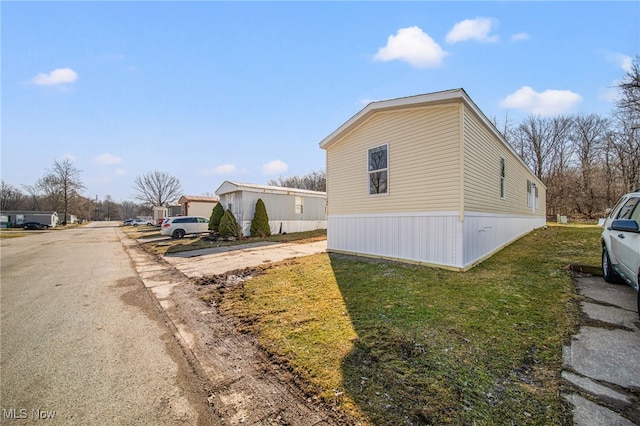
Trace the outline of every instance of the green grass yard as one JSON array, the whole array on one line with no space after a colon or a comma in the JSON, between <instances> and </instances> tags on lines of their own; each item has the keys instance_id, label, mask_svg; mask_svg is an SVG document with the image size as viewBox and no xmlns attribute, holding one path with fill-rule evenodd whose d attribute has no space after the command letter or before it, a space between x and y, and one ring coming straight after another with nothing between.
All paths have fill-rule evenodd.
<instances>
[{"instance_id":1,"label":"green grass yard","mask_svg":"<svg viewBox=\"0 0 640 426\"><path fill-rule=\"evenodd\" d=\"M241 327L257 336L261 346L280 362L285 363L311 392L363 424L571 424L571 413L561 399L562 346L576 327L579 316L574 288L568 267L570 263L599 265L599 226L550 226L527 235L468 272L460 273L425 267L328 254L317 255L286 262L244 283L244 288L225 293L220 310L239 319Z\"/></svg>"}]
</instances>

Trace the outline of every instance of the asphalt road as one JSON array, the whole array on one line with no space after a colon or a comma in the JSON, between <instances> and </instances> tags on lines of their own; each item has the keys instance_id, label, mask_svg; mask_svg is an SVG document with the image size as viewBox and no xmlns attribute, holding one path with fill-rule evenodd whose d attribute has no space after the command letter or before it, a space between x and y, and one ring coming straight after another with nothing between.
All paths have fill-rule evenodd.
<instances>
[{"instance_id":1,"label":"asphalt road","mask_svg":"<svg viewBox=\"0 0 640 426\"><path fill-rule=\"evenodd\" d=\"M1 310L0 373L0 424L41 424L45 418L47 424L74 425L127 425L220 424L208 404L208 383L188 361L167 325L165 318L138 277L117 235L117 223L93 223L86 227L59 231L52 231L0 241L0 305Z\"/></svg>"}]
</instances>

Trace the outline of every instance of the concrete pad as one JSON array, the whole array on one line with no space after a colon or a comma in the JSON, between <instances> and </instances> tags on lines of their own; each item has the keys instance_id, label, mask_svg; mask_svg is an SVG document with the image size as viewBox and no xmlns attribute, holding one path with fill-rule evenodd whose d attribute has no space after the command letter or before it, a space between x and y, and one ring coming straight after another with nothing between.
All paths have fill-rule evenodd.
<instances>
[{"instance_id":1,"label":"concrete pad","mask_svg":"<svg viewBox=\"0 0 640 426\"><path fill-rule=\"evenodd\" d=\"M156 273L165 271L165 269L167 269L160 265L149 266L141 265L136 264L136 270L138 271L139 275L141 275L145 274L149 276L149 274L156 274Z\"/></svg>"},{"instance_id":2,"label":"concrete pad","mask_svg":"<svg viewBox=\"0 0 640 426\"><path fill-rule=\"evenodd\" d=\"M582 311L591 319L597 321L601 321L615 326L624 327L631 329L637 329L638 317L636 312L618 308L616 307L608 306L587 302L581 302Z\"/></svg>"},{"instance_id":3,"label":"concrete pad","mask_svg":"<svg viewBox=\"0 0 640 426\"><path fill-rule=\"evenodd\" d=\"M326 252L326 240L308 244L281 244L265 246L244 248L221 253L208 254L190 258L165 257L166 261L170 263L186 276L193 278L209 275L216 275L235 270L259 266L263 264L276 262L291 258L306 256Z\"/></svg>"},{"instance_id":4,"label":"concrete pad","mask_svg":"<svg viewBox=\"0 0 640 426\"><path fill-rule=\"evenodd\" d=\"M260 242L244 244L232 246L226 246L206 248L206 249L195 250L166 254L165 257L191 258L205 255L216 254L245 250L256 248L280 245L279 243L263 241L265 242Z\"/></svg>"},{"instance_id":5,"label":"concrete pad","mask_svg":"<svg viewBox=\"0 0 640 426\"><path fill-rule=\"evenodd\" d=\"M627 404L633 403L629 396L621 393L606 386L604 386L586 377L580 376L564 370L561 374L562 378L570 382L582 390L596 396L601 396L617 400Z\"/></svg>"},{"instance_id":6,"label":"concrete pad","mask_svg":"<svg viewBox=\"0 0 640 426\"><path fill-rule=\"evenodd\" d=\"M576 281L576 286L580 294L597 301L610 304L635 312L637 317L637 296L635 291L631 286L606 283L601 277L585 277Z\"/></svg>"},{"instance_id":7,"label":"concrete pad","mask_svg":"<svg viewBox=\"0 0 640 426\"><path fill-rule=\"evenodd\" d=\"M142 276L144 285L148 288L152 288L164 286L171 284L169 281L165 280L156 281L143 277Z\"/></svg>"},{"instance_id":8,"label":"concrete pad","mask_svg":"<svg viewBox=\"0 0 640 426\"><path fill-rule=\"evenodd\" d=\"M579 333L573 337L569 346L565 346L563 356L565 363L571 369L582 375L600 381L614 384L627 388L640 388L640 333L615 329L614 330L592 327L581 327Z\"/></svg>"},{"instance_id":9,"label":"concrete pad","mask_svg":"<svg viewBox=\"0 0 640 426\"><path fill-rule=\"evenodd\" d=\"M162 285L154 287L150 287L151 291L157 299L164 299L169 297L173 288L174 287L179 284L164 284L166 285Z\"/></svg>"},{"instance_id":10,"label":"concrete pad","mask_svg":"<svg viewBox=\"0 0 640 426\"><path fill-rule=\"evenodd\" d=\"M574 425L579 426L600 426L604 425L611 426L636 426L634 423L612 411L576 394L569 394L562 397L573 405Z\"/></svg>"}]
</instances>

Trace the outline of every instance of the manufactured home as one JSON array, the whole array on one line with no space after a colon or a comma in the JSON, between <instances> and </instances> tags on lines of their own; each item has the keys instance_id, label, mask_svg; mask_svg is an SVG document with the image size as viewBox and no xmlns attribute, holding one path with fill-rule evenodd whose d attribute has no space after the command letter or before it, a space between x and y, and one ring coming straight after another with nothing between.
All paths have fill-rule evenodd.
<instances>
[{"instance_id":1,"label":"manufactured home","mask_svg":"<svg viewBox=\"0 0 640 426\"><path fill-rule=\"evenodd\" d=\"M327 228L326 214L326 193L299 189L225 181L215 192L225 210L231 209L238 223L242 227L244 235L249 236L251 223L254 216L257 199L262 199L266 208L272 234L300 232Z\"/></svg>"},{"instance_id":2,"label":"manufactured home","mask_svg":"<svg viewBox=\"0 0 640 426\"><path fill-rule=\"evenodd\" d=\"M463 89L452 90L370 103L319 143L326 152L328 224L327 239L328 251L391 259L435 266L462 271L467 270L523 235L546 224L545 186L531 171Z\"/></svg>"},{"instance_id":3,"label":"manufactured home","mask_svg":"<svg viewBox=\"0 0 640 426\"><path fill-rule=\"evenodd\" d=\"M205 196L184 195L179 199L178 203L182 206L182 210L181 214L184 216L202 216L208 218L211 216L214 207L219 202L218 198Z\"/></svg>"},{"instance_id":4,"label":"manufactured home","mask_svg":"<svg viewBox=\"0 0 640 426\"><path fill-rule=\"evenodd\" d=\"M59 218L57 212L49 211L4 211L0 213L0 227L6 228L9 227L22 227L23 224L29 222L37 222L54 228L59 222Z\"/></svg>"}]
</instances>

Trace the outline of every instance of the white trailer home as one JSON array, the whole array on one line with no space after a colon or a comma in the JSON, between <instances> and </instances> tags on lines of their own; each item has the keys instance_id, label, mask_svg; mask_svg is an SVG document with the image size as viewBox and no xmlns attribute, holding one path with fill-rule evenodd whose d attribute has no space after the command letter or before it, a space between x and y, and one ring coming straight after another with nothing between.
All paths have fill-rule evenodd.
<instances>
[{"instance_id":1,"label":"white trailer home","mask_svg":"<svg viewBox=\"0 0 640 426\"><path fill-rule=\"evenodd\" d=\"M224 208L231 210L246 236L250 235L250 227L254 214L257 200L262 199L266 208L272 234L300 232L326 228L326 193L314 191L290 188L224 181L215 192Z\"/></svg>"},{"instance_id":2,"label":"white trailer home","mask_svg":"<svg viewBox=\"0 0 640 426\"><path fill-rule=\"evenodd\" d=\"M1 227L21 227L23 223L32 222L37 222L52 227L58 226L59 218L57 212L49 211L4 211L0 213L0 219Z\"/></svg>"},{"instance_id":3,"label":"white trailer home","mask_svg":"<svg viewBox=\"0 0 640 426\"><path fill-rule=\"evenodd\" d=\"M328 251L399 260L465 271L530 231L546 224L545 186L530 170L493 125L462 89L446 91L371 103L320 142L320 147L326 150L328 210Z\"/></svg>"}]
</instances>

